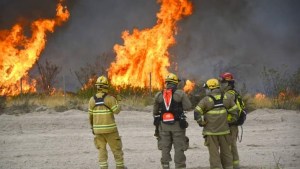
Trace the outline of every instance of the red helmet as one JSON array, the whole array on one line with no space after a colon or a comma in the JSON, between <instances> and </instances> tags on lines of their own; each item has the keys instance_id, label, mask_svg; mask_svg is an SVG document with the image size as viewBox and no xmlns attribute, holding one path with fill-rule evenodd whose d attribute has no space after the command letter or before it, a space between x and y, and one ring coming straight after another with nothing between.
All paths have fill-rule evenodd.
<instances>
[{"instance_id":1,"label":"red helmet","mask_svg":"<svg viewBox=\"0 0 300 169\"><path fill-rule=\"evenodd\" d=\"M220 80L221 82L228 81L234 81L233 75L231 73L227 72L224 73L220 75Z\"/></svg>"}]
</instances>

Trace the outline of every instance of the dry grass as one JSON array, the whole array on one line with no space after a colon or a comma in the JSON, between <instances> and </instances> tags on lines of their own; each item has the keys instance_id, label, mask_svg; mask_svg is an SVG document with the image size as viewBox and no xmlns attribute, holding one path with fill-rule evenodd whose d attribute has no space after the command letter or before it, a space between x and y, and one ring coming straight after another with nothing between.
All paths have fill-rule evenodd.
<instances>
[{"instance_id":1,"label":"dry grass","mask_svg":"<svg viewBox=\"0 0 300 169\"><path fill-rule=\"evenodd\" d=\"M123 108L122 107L123 111L125 109L142 109L149 105L152 105L154 102L154 98L149 96L127 96L124 98L122 98L121 102L120 102Z\"/></svg>"},{"instance_id":2,"label":"dry grass","mask_svg":"<svg viewBox=\"0 0 300 169\"><path fill-rule=\"evenodd\" d=\"M51 96L43 95L34 94L36 95L26 95L15 97L9 97L2 99L0 108L8 113L13 114L18 114L31 112L36 111L39 107L44 107L44 109L51 109L60 112L65 111L71 109L77 109L87 111L89 99L83 98L73 94L67 94L65 97L62 93L57 93ZM275 105L274 99L266 97L256 98L255 96L247 94L249 95L244 95L243 99L246 105L246 109L248 113L256 109L263 108L278 108L278 103L282 104L283 109L293 109L300 110L300 96L294 97L292 99L286 100L282 103L277 101ZM142 110L148 106L153 104L154 100L154 96L144 95L127 95L122 98L120 102L123 110Z\"/></svg>"},{"instance_id":3,"label":"dry grass","mask_svg":"<svg viewBox=\"0 0 300 169\"><path fill-rule=\"evenodd\" d=\"M266 98L253 98L253 103L255 108L271 108L273 107L272 102L269 98L265 97Z\"/></svg>"},{"instance_id":4,"label":"dry grass","mask_svg":"<svg viewBox=\"0 0 300 169\"><path fill-rule=\"evenodd\" d=\"M63 95L58 93L51 96L41 95L27 95L15 97L7 98L6 101L6 108L11 110L20 109L25 109L28 111L33 111L38 107L45 107L48 109L53 109L60 112L63 111L70 109L79 109L84 110L88 102L87 100L81 99L73 95L69 94L66 95L66 97Z\"/></svg>"}]
</instances>

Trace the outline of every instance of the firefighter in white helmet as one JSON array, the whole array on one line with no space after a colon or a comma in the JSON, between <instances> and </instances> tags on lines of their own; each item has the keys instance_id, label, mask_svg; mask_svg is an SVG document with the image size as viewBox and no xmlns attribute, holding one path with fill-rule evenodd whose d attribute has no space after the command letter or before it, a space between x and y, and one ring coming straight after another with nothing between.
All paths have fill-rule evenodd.
<instances>
[{"instance_id":1,"label":"firefighter in white helmet","mask_svg":"<svg viewBox=\"0 0 300 169\"><path fill-rule=\"evenodd\" d=\"M115 121L114 115L120 113L120 107L116 98L108 93L109 83L108 85L108 80L105 76L101 76L97 79L96 84L97 92L94 96L90 98L89 105L89 115L90 123L92 131L95 136L94 141L96 147L99 151L99 161L100 169L108 169L108 162L107 164L108 157L108 153L106 147L107 143L112 151L114 156L116 165L116 169L125 169L123 157L122 145L121 138L119 135L116 122Z\"/></svg>"},{"instance_id":2,"label":"firefighter in white helmet","mask_svg":"<svg viewBox=\"0 0 300 169\"><path fill-rule=\"evenodd\" d=\"M165 82L166 88L162 92L158 92L155 97L154 108L153 107L154 124L158 129L159 133L154 134L158 137L158 148L162 151L161 164L163 169L170 169L169 163L172 159L170 153L173 144L175 149L174 154L175 169L186 169L186 157L184 153L187 149L189 140L186 136L186 129L188 125L185 119L184 111L191 109L191 103L189 99L183 90L176 89L179 82L178 77L174 74L171 73L166 76Z\"/></svg>"}]
</instances>

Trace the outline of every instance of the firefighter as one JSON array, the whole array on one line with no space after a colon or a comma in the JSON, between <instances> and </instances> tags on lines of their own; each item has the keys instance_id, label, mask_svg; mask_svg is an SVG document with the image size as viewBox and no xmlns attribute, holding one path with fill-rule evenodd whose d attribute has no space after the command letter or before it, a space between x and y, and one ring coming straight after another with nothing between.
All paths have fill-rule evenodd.
<instances>
[{"instance_id":1,"label":"firefighter","mask_svg":"<svg viewBox=\"0 0 300 169\"><path fill-rule=\"evenodd\" d=\"M221 93L219 81L216 79L209 79L203 86L206 90L207 95L199 102L195 109L194 114L194 119L196 120L200 127L203 127L203 131L202 133L205 140L205 144L208 148L209 152L209 160L211 169L233 169L232 156L230 149L231 140L230 135L229 123L235 122L237 117L237 107L232 96L228 94L223 94ZM231 121L227 121L227 113L232 115Z\"/></svg>"},{"instance_id":2,"label":"firefighter","mask_svg":"<svg viewBox=\"0 0 300 169\"><path fill-rule=\"evenodd\" d=\"M94 141L96 147L99 151L99 161L100 169L108 169L108 162L107 164L108 157L108 153L106 148L106 144L108 144L114 156L116 164L116 169L125 169L123 157L122 145L121 138L119 134L115 120L114 115L120 113L120 107L116 98L108 93L108 86L109 88L108 79L104 76L100 76L97 80L95 85L97 89L97 94L90 98L89 105L89 118L92 131L95 136Z\"/></svg>"},{"instance_id":3,"label":"firefighter","mask_svg":"<svg viewBox=\"0 0 300 169\"><path fill-rule=\"evenodd\" d=\"M174 155L175 169L186 169L186 157L184 153L187 150L189 141L188 137L186 137L186 129L188 125L185 118L184 111L191 109L192 104L187 96L184 91L176 88L179 82L178 78L175 74L169 73L165 79L165 89L155 95L155 100L153 109L154 123L159 129L158 146L162 153L161 164L163 169L169 169L170 167L169 163L172 159L170 153L173 144L175 151Z\"/></svg>"},{"instance_id":4,"label":"firefighter","mask_svg":"<svg viewBox=\"0 0 300 169\"><path fill-rule=\"evenodd\" d=\"M228 94L235 98L236 105L238 106L238 114L241 114L245 106L242 100L239 101L237 97L239 97L241 98L239 93L234 89L235 87L234 85L235 81L232 74L228 72L226 72L220 75L221 88L223 92ZM232 154L233 158L233 168L235 169L239 169L240 167L239 162L239 158L237 146L238 130L238 126L237 124L233 124L231 125L230 126L230 131L232 140L231 149ZM231 118L229 114L228 118Z\"/></svg>"}]
</instances>

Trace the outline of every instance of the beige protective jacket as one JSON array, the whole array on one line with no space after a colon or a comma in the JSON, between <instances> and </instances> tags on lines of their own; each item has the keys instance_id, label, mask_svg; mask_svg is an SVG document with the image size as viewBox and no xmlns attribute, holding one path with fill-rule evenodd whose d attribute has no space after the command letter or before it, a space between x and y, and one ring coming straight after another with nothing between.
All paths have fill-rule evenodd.
<instances>
[{"instance_id":1,"label":"beige protective jacket","mask_svg":"<svg viewBox=\"0 0 300 169\"><path fill-rule=\"evenodd\" d=\"M205 96L198 104L195 109L195 113L198 113L198 119L196 119L199 124L203 118L206 124L203 129L203 135L223 135L231 133L229 127L228 123L236 122L237 118L237 112L238 108L234 101L234 97L228 93L224 94L223 103L224 107L214 108L214 101L209 96ZM220 89L215 89L209 94L216 98L217 100L221 98L221 93ZM231 121L227 121L227 115L231 113Z\"/></svg>"},{"instance_id":2,"label":"beige protective jacket","mask_svg":"<svg viewBox=\"0 0 300 169\"><path fill-rule=\"evenodd\" d=\"M91 97L89 103L89 114L90 124L93 130L94 134L99 134L116 132L117 130L117 126L115 121L114 114L118 114L120 111L120 107L115 97L108 94L104 97L104 103L106 106L103 105L97 106L96 105L94 97ZM105 93L103 92L98 92L96 95L97 98L101 98L103 97Z\"/></svg>"}]
</instances>

